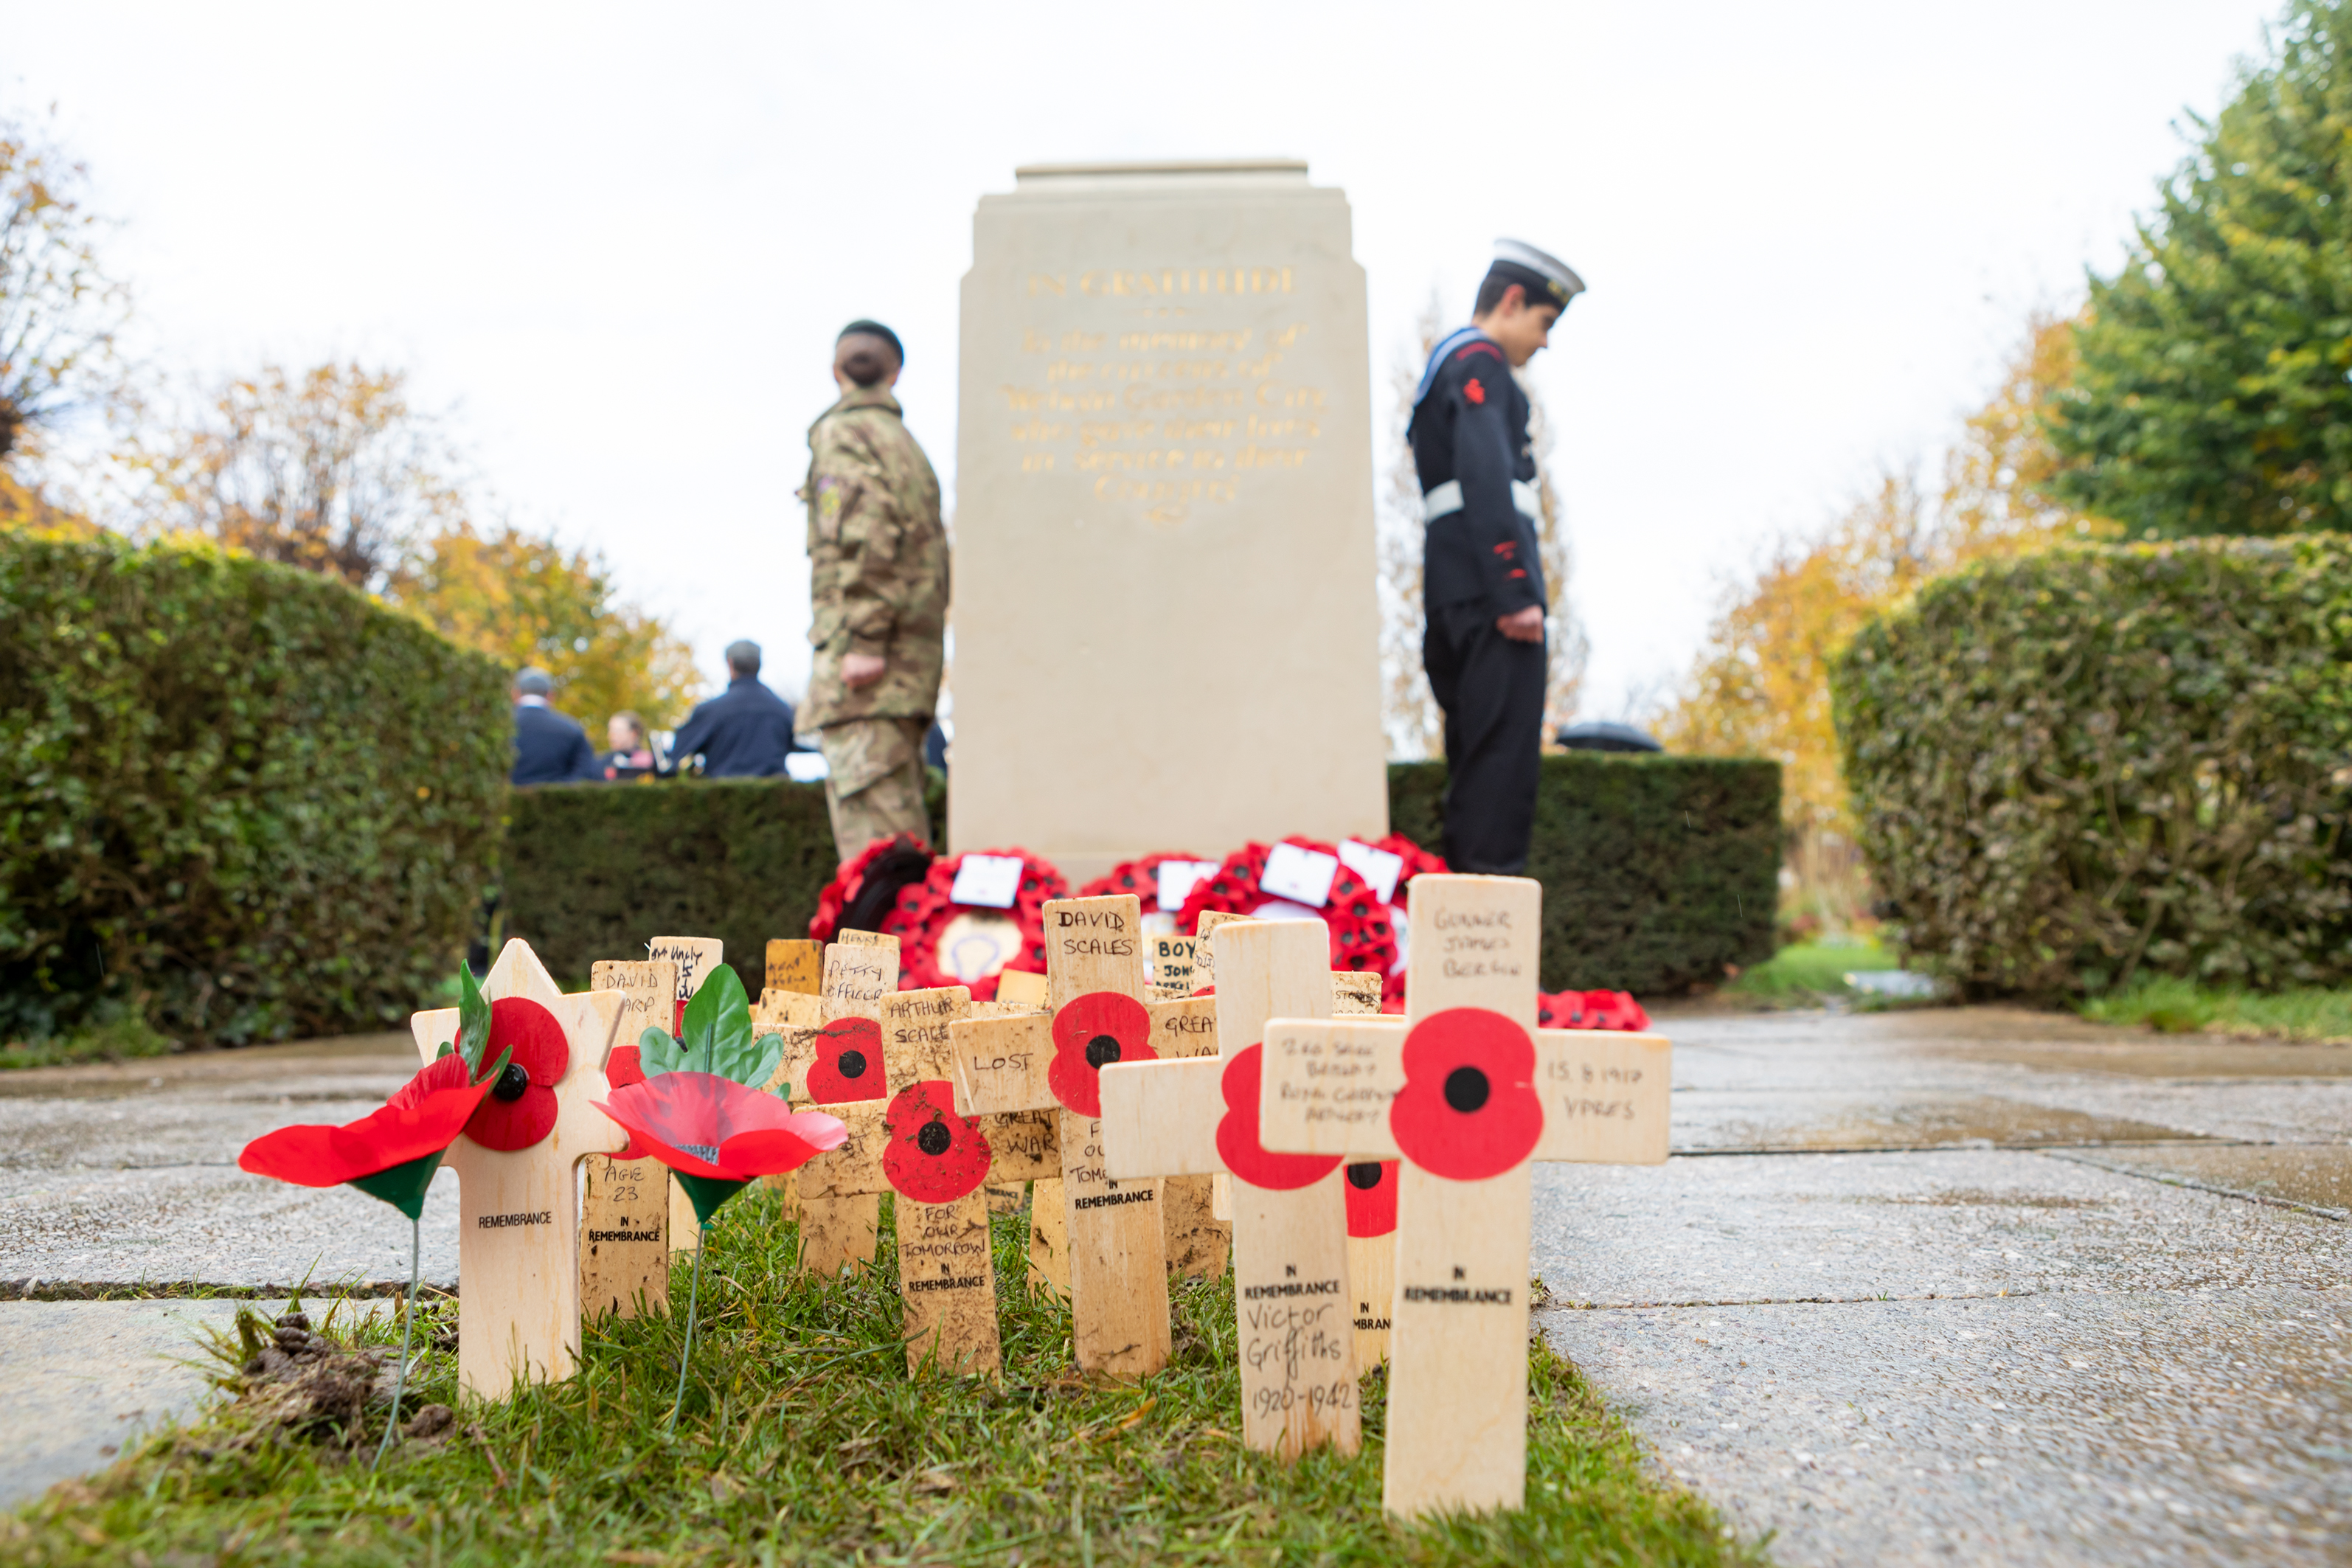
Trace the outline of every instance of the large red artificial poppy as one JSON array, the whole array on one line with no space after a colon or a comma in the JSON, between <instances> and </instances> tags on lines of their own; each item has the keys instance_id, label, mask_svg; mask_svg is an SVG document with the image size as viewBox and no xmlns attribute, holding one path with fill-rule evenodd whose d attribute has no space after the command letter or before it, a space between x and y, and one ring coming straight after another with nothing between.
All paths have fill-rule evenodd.
<instances>
[{"instance_id":1,"label":"large red artificial poppy","mask_svg":"<svg viewBox=\"0 0 2352 1568\"><path fill-rule=\"evenodd\" d=\"M1528 1032L1503 1015L1483 1008L1463 1007L1443 1010L1414 1025L1402 1049L1406 1085L1391 1104L1391 1132L1402 1155L1425 1171L1456 1181L1480 1180L1501 1173L1526 1160L1541 1136L1544 1121L1541 1100L1532 1086L1536 1057Z\"/></svg>"},{"instance_id":2,"label":"large red artificial poppy","mask_svg":"<svg viewBox=\"0 0 2352 1568\"><path fill-rule=\"evenodd\" d=\"M826 1025L816 1037L817 1058L807 1074L807 1098L822 1105L881 1099L887 1091L880 1026L877 1020L866 1017L845 1017Z\"/></svg>"},{"instance_id":3,"label":"large red artificial poppy","mask_svg":"<svg viewBox=\"0 0 2352 1568\"><path fill-rule=\"evenodd\" d=\"M1087 1117L1100 1116L1098 1069L1113 1062L1134 1062L1158 1059L1150 1040L1150 1016L1139 1000L1118 992L1097 992L1079 996L1055 1015L1053 1027L1055 1053L1048 1069L1048 1086L1063 1107Z\"/></svg>"},{"instance_id":4,"label":"large red artificial poppy","mask_svg":"<svg viewBox=\"0 0 2352 1568\"><path fill-rule=\"evenodd\" d=\"M1226 1110L1216 1130L1215 1140L1219 1156L1233 1177L1257 1188L1278 1191L1297 1190L1319 1181L1339 1164L1343 1157L1281 1153L1266 1151L1260 1141L1259 1079L1263 1045L1254 1044L1227 1061L1220 1079Z\"/></svg>"},{"instance_id":5,"label":"large red artificial poppy","mask_svg":"<svg viewBox=\"0 0 2352 1568\"><path fill-rule=\"evenodd\" d=\"M709 1072L669 1072L615 1089L597 1107L633 1135L633 1143L681 1173L735 1183L791 1171L844 1142L847 1131L837 1118L816 1111L794 1112L780 1099Z\"/></svg>"},{"instance_id":6,"label":"large red artificial poppy","mask_svg":"<svg viewBox=\"0 0 2352 1568\"><path fill-rule=\"evenodd\" d=\"M280 1128L249 1142L239 1155L239 1167L247 1172L314 1188L360 1182L428 1158L436 1163L490 1089L490 1080L472 1084L464 1058L453 1052L425 1068L395 1092L382 1109L356 1121L341 1125L298 1125ZM396 1197L376 1193L412 1215L416 1214ZM425 1171L415 1190L418 1204L431 1173Z\"/></svg>"},{"instance_id":7,"label":"large red artificial poppy","mask_svg":"<svg viewBox=\"0 0 2352 1568\"><path fill-rule=\"evenodd\" d=\"M1350 1163L1346 1171L1345 1190L1348 1235L1354 1238L1374 1238L1391 1234L1396 1229L1399 1161Z\"/></svg>"},{"instance_id":8,"label":"large red artificial poppy","mask_svg":"<svg viewBox=\"0 0 2352 1568\"><path fill-rule=\"evenodd\" d=\"M941 1205L966 1195L984 1184L993 1153L975 1118L961 1116L954 1110L952 1088L947 1081L935 1079L914 1083L895 1096L886 1115L885 1127L888 1140L883 1160L885 1175L896 1192L921 1203Z\"/></svg>"},{"instance_id":9,"label":"large red artificial poppy","mask_svg":"<svg viewBox=\"0 0 2352 1568\"><path fill-rule=\"evenodd\" d=\"M484 1059L494 1059L502 1050L512 1053L508 1065L465 1127L465 1133L482 1148L511 1152L532 1147L552 1131L559 1111L554 1087L569 1067L569 1047L561 1024L545 1006L523 997L506 997L490 1003L491 1023Z\"/></svg>"},{"instance_id":10,"label":"large red artificial poppy","mask_svg":"<svg viewBox=\"0 0 2352 1568\"><path fill-rule=\"evenodd\" d=\"M1538 1026L1546 1028L1640 1031L1647 1029L1650 1020L1644 1009L1630 993L1605 990L1580 992L1572 990L1538 994Z\"/></svg>"}]
</instances>

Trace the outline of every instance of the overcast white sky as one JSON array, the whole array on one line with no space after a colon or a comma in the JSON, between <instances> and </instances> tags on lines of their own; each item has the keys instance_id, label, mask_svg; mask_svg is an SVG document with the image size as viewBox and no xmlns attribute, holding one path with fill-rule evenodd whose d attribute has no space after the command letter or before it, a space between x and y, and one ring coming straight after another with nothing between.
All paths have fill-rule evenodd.
<instances>
[{"instance_id":1,"label":"overcast white sky","mask_svg":"<svg viewBox=\"0 0 2352 1568\"><path fill-rule=\"evenodd\" d=\"M2275 0L1726 0L1471 7L1425 4L892 5L120 5L0 2L0 104L58 110L62 135L91 165L99 205L123 221L109 254L135 287L147 353L199 373L346 354L408 366L425 403L450 407L483 475L520 517L604 550L633 596L690 634L711 679L730 637L759 637L781 685L805 672L806 583L797 503L807 422L830 401L829 343L844 320L876 315L908 341L908 417L953 493L957 295L976 200L1029 161L1286 154L1349 194L1370 288L1375 375L1394 363L1433 286L1463 315L1495 235L1520 236L1567 258L1591 283L1535 374L1565 430L1559 459L1578 557L1574 591L1594 647L1585 711L1609 718L1685 668L1723 584L1781 532L1819 527L1885 463L1927 460L1987 390L2031 307L2073 301L2085 264L2107 268L2182 146L2171 127L2184 105L2210 114Z\"/></svg>"}]
</instances>

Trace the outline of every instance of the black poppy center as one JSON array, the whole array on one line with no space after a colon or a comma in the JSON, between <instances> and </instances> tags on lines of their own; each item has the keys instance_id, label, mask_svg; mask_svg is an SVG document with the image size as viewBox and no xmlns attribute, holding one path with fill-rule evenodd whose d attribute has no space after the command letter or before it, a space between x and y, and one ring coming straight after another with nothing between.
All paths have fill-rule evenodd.
<instances>
[{"instance_id":1,"label":"black poppy center","mask_svg":"<svg viewBox=\"0 0 2352 1568\"><path fill-rule=\"evenodd\" d=\"M1360 1190L1370 1190L1378 1186L1381 1178L1381 1166L1378 1162L1351 1163L1347 1168L1347 1179L1351 1185Z\"/></svg>"},{"instance_id":2,"label":"black poppy center","mask_svg":"<svg viewBox=\"0 0 2352 1568\"><path fill-rule=\"evenodd\" d=\"M1118 1062L1121 1057L1121 1047L1115 1037L1107 1034L1094 1036L1086 1047L1086 1058L1089 1066L1097 1069L1108 1064Z\"/></svg>"},{"instance_id":3,"label":"black poppy center","mask_svg":"<svg viewBox=\"0 0 2352 1568\"><path fill-rule=\"evenodd\" d=\"M862 1052L853 1049L843 1051L837 1059L836 1068L842 1077L854 1079L862 1077L867 1067L866 1059Z\"/></svg>"},{"instance_id":4,"label":"black poppy center","mask_svg":"<svg viewBox=\"0 0 2352 1568\"><path fill-rule=\"evenodd\" d=\"M924 1154L936 1157L947 1153L952 1144L952 1137L947 1126L941 1121L935 1121L925 1124L918 1132L915 1139L916 1147Z\"/></svg>"},{"instance_id":5,"label":"black poppy center","mask_svg":"<svg viewBox=\"0 0 2352 1568\"><path fill-rule=\"evenodd\" d=\"M1465 1066L1449 1072L1444 1085L1444 1097L1450 1109L1465 1114L1475 1112L1488 1101L1491 1091L1488 1079L1483 1071L1474 1067Z\"/></svg>"},{"instance_id":6,"label":"black poppy center","mask_svg":"<svg viewBox=\"0 0 2352 1568\"><path fill-rule=\"evenodd\" d=\"M530 1075L527 1069L519 1064L509 1062L504 1068L491 1090L492 1098L509 1103L519 1100L530 1086Z\"/></svg>"}]
</instances>

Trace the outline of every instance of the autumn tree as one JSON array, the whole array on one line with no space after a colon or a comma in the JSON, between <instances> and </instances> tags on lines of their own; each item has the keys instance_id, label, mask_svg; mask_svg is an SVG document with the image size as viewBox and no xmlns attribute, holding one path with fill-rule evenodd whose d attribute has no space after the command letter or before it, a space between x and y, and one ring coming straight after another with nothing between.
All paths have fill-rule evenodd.
<instances>
[{"instance_id":1,"label":"autumn tree","mask_svg":"<svg viewBox=\"0 0 2352 1568\"><path fill-rule=\"evenodd\" d=\"M2033 320L1991 400L1968 418L1948 456L1941 490L1929 494L1911 474L1887 473L1822 534L1784 540L1768 554L1753 579L1728 589L1693 668L1654 731L1671 752L1770 757L1784 765L1783 809L1791 861L1804 896L1818 902L1832 926L1860 915L1863 898L1832 713L1827 675L1831 660L1866 619L1934 576L1969 560L2046 547L2056 541L2113 531L2050 500L2044 488L2059 462L2039 415L2074 374L2074 321L2041 315Z\"/></svg>"},{"instance_id":2,"label":"autumn tree","mask_svg":"<svg viewBox=\"0 0 2352 1568\"><path fill-rule=\"evenodd\" d=\"M2217 121L2189 117L2199 134L2194 150L2160 188L2158 214L2140 223L2131 253L2113 277L2091 279L2089 315L2079 335L2081 374L2046 413L2047 432L2063 459L2053 486L2059 500L2150 535L2256 534L2352 527L2352 0L2294 0L2269 37L2270 58L2245 69Z\"/></svg>"},{"instance_id":3,"label":"autumn tree","mask_svg":"<svg viewBox=\"0 0 2352 1568\"><path fill-rule=\"evenodd\" d=\"M1390 373L1395 400L1391 426L1391 459L1377 518L1384 725L1391 755L1409 759L1443 754L1443 721L1423 675L1421 647L1426 611L1423 589L1424 525L1418 473L1406 431L1413 412L1412 399L1429 355L1446 330L1440 302L1433 291L1415 326L1415 350L1400 356ZM1545 733L1549 735L1575 710L1590 643L1574 612L1569 588L1573 565L1564 508L1551 472L1556 435L1532 383L1519 377L1531 406L1530 430L1542 515L1538 521L1538 552L1546 584L1549 634Z\"/></svg>"},{"instance_id":4,"label":"autumn tree","mask_svg":"<svg viewBox=\"0 0 2352 1568\"><path fill-rule=\"evenodd\" d=\"M339 576L357 586L378 589L411 553L433 536L465 521L466 500L457 460L436 418L411 406L403 371L331 362L297 373L274 364L221 382L181 421L137 417L121 459L131 481L126 510L132 528L196 531L266 559Z\"/></svg>"},{"instance_id":5,"label":"autumn tree","mask_svg":"<svg viewBox=\"0 0 2352 1568\"><path fill-rule=\"evenodd\" d=\"M25 459L37 455L43 431L81 405L106 401L118 386L113 342L126 310L124 292L100 265L95 243L101 221L85 206L86 168L22 121L0 118L0 526L89 527L43 494Z\"/></svg>"},{"instance_id":6,"label":"autumn tree","mask_svg":"<svg viewBox=\"0 0 2352 1568\"><path fill-rule=\"evenodd\" d=\"M516 668L534 663L549 670L556 681L559 704L601 735L601 722L614 712L633 709L656 728L681 721L699 685L689 646L661 621L620 601L610 569L599 554L585 548L568 552L552 541L509 525L480 531L463 523L437 534L394 572L384 592L388 602L425 621L446 637Z\"/></svg>"}]
</instances>

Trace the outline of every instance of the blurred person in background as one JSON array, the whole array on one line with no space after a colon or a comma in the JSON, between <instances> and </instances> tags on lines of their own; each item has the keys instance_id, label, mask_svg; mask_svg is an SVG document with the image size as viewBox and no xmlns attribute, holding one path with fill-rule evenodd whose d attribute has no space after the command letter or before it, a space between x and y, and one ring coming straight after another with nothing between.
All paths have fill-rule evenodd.
<instances>
[{"instance_id":1,"label":"blurred person in background","mask_svg":"<svg viewBox=\"0 0 2352 1568\"><path fill-rule=\"evenodd\" d=\"M552 678L546 669L528 666L518 672L513 681L515 759L509 781L519 786L567 782L601 782L605 774L582 724L551 708Z\"/></svg>"},{"instance_id":2,"label":"blurred person in background","mask_svg":"<svg viewBox=\"0 0 2352 1568\"><path fill-rule=\"evenodd\" d=\"M614 714L607 721L607 751L604 765L604 778L614 782L637 782L650 777L656 772L656 759L649 746L643 717L631 710Z\"/></svg>"},{"instance_id":3,"label":"blurred person in background","mask_svg":"<svg viewBox=\"0 0 2352 1568\"><path fill-rule=\"evenodd\" d=\"M730 682L725 693L700 703L677 733L671 747L671 769L682 769L698 753L703 758L703 777L769 777L785 773L785 755L795 749L793 708L758 679L763 653L756 642L738 640L725 650Z\"/></svg>"}]
</instances>

